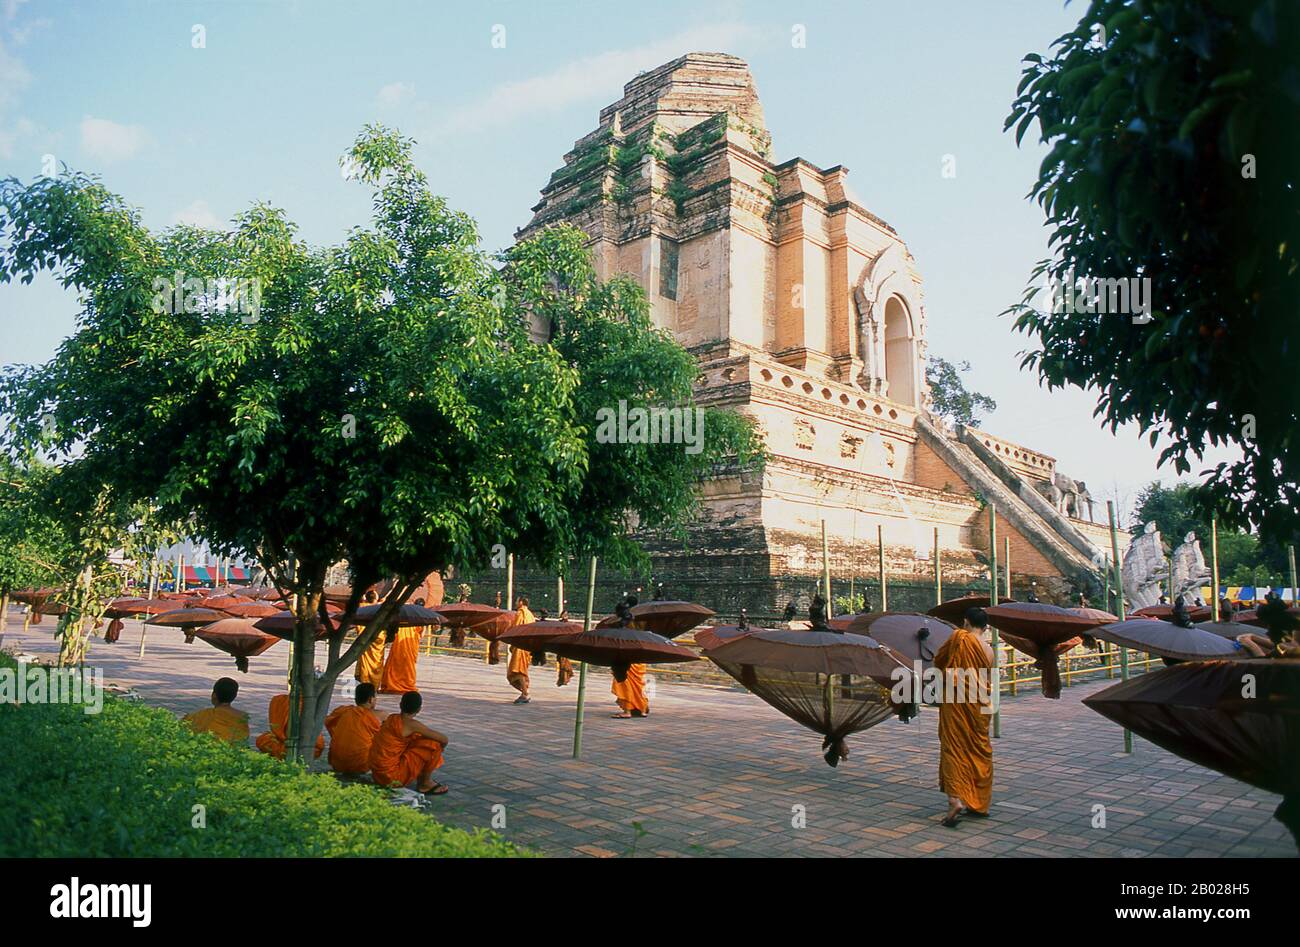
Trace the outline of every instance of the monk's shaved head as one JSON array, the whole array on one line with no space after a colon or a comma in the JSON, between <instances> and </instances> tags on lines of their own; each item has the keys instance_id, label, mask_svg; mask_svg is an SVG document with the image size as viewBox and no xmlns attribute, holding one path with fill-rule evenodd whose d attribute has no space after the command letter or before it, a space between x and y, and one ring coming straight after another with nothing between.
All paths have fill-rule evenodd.
<instances>
[{"instance_id":1,"label":"monk's shaved head","mask_svg":"<svg viewBox=\"0 0 1300 947\"><path fill-rule=\"evenodd\" d=\"M355 692L355 703L358 705L363 705L375 698L376 692L375 686L372 683L364 682L357 685Z\"/></svg>"},{"instance_id":2,"label":"monk's shaved head","mask_svg":"<svg viewBox=\"0 0 1300 947\"><path fill-rule=\"evenodd\" d=\"M238 693L239 687L238 682L231 678L224 677L217 680L214 685L212 694L217 703L227 704L233 702Z\"/></svg>"},{"instance_id":3,"label":"monk's shaved head","mask_svg":"<svg viewBox=\"0 0 1300 947\"><path fill-rule=\"evenodd\" d=\"M400 703L400 709L402 714L415 714L419 712L422 706L422 698L419 692L415 691L411 691L402 695Z\"/></svg>"},{"instance_id":4,"label":"monk's shaved head","mask_svg":"<svg viewBox=\"0 0 1300 947\"><path fill-rule=\"evenodd\" d=\"M975 629L982 630L986 628L988 624L988 619L986 611L982 608L976 607L971 607L965 612L964 619L967 625Z\"/></svg>"}]
</instances>

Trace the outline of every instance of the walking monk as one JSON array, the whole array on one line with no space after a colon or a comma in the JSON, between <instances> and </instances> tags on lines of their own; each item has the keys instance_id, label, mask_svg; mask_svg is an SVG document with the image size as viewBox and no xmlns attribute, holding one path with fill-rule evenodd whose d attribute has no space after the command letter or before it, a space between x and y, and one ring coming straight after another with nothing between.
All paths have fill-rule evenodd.
<instances>
[{"instance_id":1,"label":"walking monk","mask_svg":"<svg viewBox=\"0 0 1300 947\"><path fill-rule=\"evenodd\" d=\"M381 727L381 722L374 710L376 699L374 685L366 683L356 686L354 705L335 708L326 718L325 726L330 735L328 762L334 771L341 774L360 775L370 770L369 757L374 739Z\"/></svg>"},{"instance_id":2,"label":"walking monk","mask_svg":"<svg viewBox=\"0 0 1300 947\"><path fill-rule=\"evenodd\" d=\"M379 632L373 642L359 657L354 674L355 679L360 683L370 683L377 689L382 685L384 662L384 652L388 635L384 630ZM366 605L377 603L377 594L372 590L366 592L363 600Z\"/></svg>"},{"instance_id":3,"label":"walking monk","mask_svg":"<svg viewBox=\"0 0 1300 947\"><path fill-rule=\"evenodd\" d=\"M427 795L441 795L448 791L447 787L433 780L432 773L443 764L444 751L449 742L448 737L420 722L416 717L422 706L422 696L415 691L402 695L399 714L389 715L375 736L369 755L369 764L375 784L382 786L406 786L415 779L417 791Z\"/></svg>"},{"instance_id":4,"label":"walking monk","mask_svg":"<svg viewBox=\"0 0 1300 947\"><path fill-rule=\"evenodd\" d=\"M507 669L507 680L510 685L520 691L520 696L514 700L514 704L526 704L530 702L529 692L530 686L529 669L532 657L529 652L512 645L509 663ZM534 623L537 619L529 608L529 603L527 597L520 597L516 604L516 615L511 627Z\"/></svg>"},{"instance_id":5,"label":"walking monk","mask_svg":"<svg viewBox=\"0 0 1300 947\"><path fill-rule=\"evenodd\" d=\"M615 666L611 668L613 679L611 690L617 701L621 712L610 715L615 719L639 718L649 716L649 705L645 682L646 664L632 664L625 666ZM617 605L615 610L621 621L621 627L635 627L631 613L631 607L637 604L637 597L629 595Z\"/></svg>"},{"instance_id":6,"label":"walking monk","mask_svg":"<svg viewBox=\"0 0 1300 947\"><path fill-rule=\"evenodd\" d=\"M943 695L940 703L938 731L940 743L939 784L948 797L949 806L942 825L956 829L959 817L987 818L993 779L992 750L989 734L993 653L982 637L989 621L984 609L974 607L967 610L962 628L956 630L935 656L934 665L944 676Z\"/></svg>"},{"instance_id":7,"label":"walking monk","mask_svg":"<svg viewBox=\"0 0 1300 947\"><path fill-rule=\"evenodd\" d=\"M380 692L388 694L402 694L416 690L417 659L425 627L400 627L396 631L392 646L383 668Z\"/></svg>"},{"instance_id":8,"label":"walking monk","mask_svg":"<svg viewBox=\"0 0 1300 947\"><path fill-rule=\"evenodd\" d=\"M271 699L268 710L269 731L261 734L257 737L255 744L258 750L280 760L284 759L286 746L290 704L288 694L280 694ZM317 739L315 749L315 757L319 758L324 750L324 736L320 735Z\"/></svg>"},{"instance_id":9,"label":"walking monk","mask_svg":"<svg viewBox=\"0 0 1300 947\"><path fill-rule=\"evenodd\" d=\"M224 676L215 682L210 698L212 706L192 713L181 719L194 733L209 733L221 739L236 745L246 745L249 735L248 715L235 709L231 705L238 694L238 682Z\"/></svg>"}]
</instances>

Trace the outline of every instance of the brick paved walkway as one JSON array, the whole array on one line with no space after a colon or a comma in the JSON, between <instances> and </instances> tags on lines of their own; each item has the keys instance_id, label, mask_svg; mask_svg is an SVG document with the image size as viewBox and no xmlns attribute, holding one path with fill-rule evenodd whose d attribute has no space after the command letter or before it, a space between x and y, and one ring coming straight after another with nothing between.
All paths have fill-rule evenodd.
<instances>
[{"instance_id":1,"label":"brick paved walkway","mask_svg":"<svg viewBox=\"0 0 1300 947\"><path fill-rule=\"evenodd\" d=\"M1271 814L1279 799L1182 760L1139 739L1132 756L1123 755L1120 731L1079 703L1105 683L1069 687L1058 702L1031 695L1003 702L1003 738L995 742L995 787L991 819L950 830L937 825L945 800L936 788L937 712L927 709L910 725L891 720L850 739L851 757L834 770L821 761L818 738L747 693L697 684L658 683L653 715L643 720L610 720L609 676L599 668L589 675L584 758L571 760L576 681L564 689L554 687L554 666L534 670L534 701L514 706L503 668L456 656L421 657L418 674L428 720L453 739L439 777L453 789L426 809L448 824L469 828L490 826L495 806L505 806L505 837L552 855L907 856L911 855L1294 856L1296 847ZM248 675L235 674L232 659L199 641L187 646L179 632L152 627L145 662L138 661L139 625L130 621L118 645L92 642L90 663L104 668L106 682L131 686L151 703L179 711L205 705L212 679L230 674L242 683L238 705L250 713L255 733L264 728L267 701L282 688L287 650L279 645L255 659ZM34 628L24 635L15 609L3 647L45 657L56 653L49 629ZM1094 806L1105 806L1105 828L1093 828ZM382 713L395 710L396 697L380 697ZM793 827L802 811L807 825ZM349 698L341 687L335 702Z\"/></svg>"}]
</instances>

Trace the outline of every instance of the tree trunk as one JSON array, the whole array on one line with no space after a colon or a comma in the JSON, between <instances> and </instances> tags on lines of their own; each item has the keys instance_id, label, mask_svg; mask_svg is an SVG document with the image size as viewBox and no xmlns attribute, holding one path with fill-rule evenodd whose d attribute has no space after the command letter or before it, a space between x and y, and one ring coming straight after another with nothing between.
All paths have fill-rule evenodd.
<instances>
[{"instance_id":1,"label":"tree trunk","mask_svg":"<svg viewBox=\"0 0 1300 947\"><path fill-rule=\"evenodd\" d=\"M286 759L293 759L308 763L313 759L314 743L318 730L314 728L318 698L318 689L314 674L317 614L321 592L296 595L296 617L293 642L293 668L290 677L290 703L287 736Z\"/></svg>"}]
</instances>

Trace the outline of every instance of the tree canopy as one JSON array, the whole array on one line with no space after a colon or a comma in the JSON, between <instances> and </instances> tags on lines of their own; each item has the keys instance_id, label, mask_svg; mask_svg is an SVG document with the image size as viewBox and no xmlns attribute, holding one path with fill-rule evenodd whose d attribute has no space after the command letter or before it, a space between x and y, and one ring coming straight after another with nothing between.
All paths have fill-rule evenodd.
<instances>
[{"instance_id":1,"label":"tree canopy","mask_svg":"<svg viewBox=\"0 0 1300 947\"><path fill-rule=\"evenodd\" d=\"M965 425L977 425L982 415L997 410L996 401L988 395L968 390L961 375L971 370L970 362L964 360L955 364L934 356L928 356L926 367L926 376L931 392L933 413L950 422Z\"/></svg>"},{"instance_id":2,"label":"tree canopy","mask_svg":"<svg viewBox=\"0 0 1300 947\"><path fill-rule=\"evenodd\" d=\"M27 279L48 268L86 301L75 332L46 366L10 368L3 388L10 450L60 450L123 496L152 504L220 554L253 556L281 589L298 597L295 686L305 691L303 746L319 731L330 689L425 575L450 564L482 568L497 544L544 564L566 555L600 554L625 563L637 555L628 527L679 529L692 510L694 478L717 464L750 462L760 455L753 429L737 415L708 415L698 455L678 444L596 443L596 410L619 402L691 406L694 361L672 338L652 326L643 292L630 280L597 281L579 232L550 230L508 253L501 270L481 247L474 222L434 194L411 158L412 142L385 128L369 127L346 157L374 194L372 224L352 229L340 246L317 248L302 242L282 210L255 203L225 232L182 226L154 235L141 224L138 213L96 180L71 172L25 185L11 179L0 185L0 280ZM322 590L329 565L347 559L356 589L342 622L326 620ZM344 648L344 632L365 588L386 576L399 578L359 640ZM312 673L313 634L317 620L331 624L329 665L320 681ZM550 320L555 337L543 345L530 341L530 318Z\"/></svg>"},{"instance_id":3,"label":"tree canopy","mask_svg":"<svg viewBox=\"0 0 1300 947\"><path fill-rule=\"evenodd\" d=\"M1093 0L1076 28L1052 42L1052 55L1028 54L1007 128L1014 127L1017 144L1034 124L1049 149L1030 192L1045 211L1053 257L1037 266L1033 276L1062 288L1090 280L1112 280L1107 305L1042 305L1041 286L1031 285L1020 305L1012 306L1016 328L1036 338L1039 347L1024 358L1050 387L1073 385L1099 392L1097 414L1112 428L1134 421L1156 446L1161 433L1171 440L1160 456L1180 474L1190 472L1207 445L1236 445L1244 457L1203 472L1199 502L1240 526L1251 524L1280 541L1296 535L1300 522L1300 401L1290 389L1300 352L1296 330L1300 308L1300 5L1274 0ZM1124 291L1140 292L1147 279L1146 312L1115 312Z\"/></svg>"}]
</instances>

